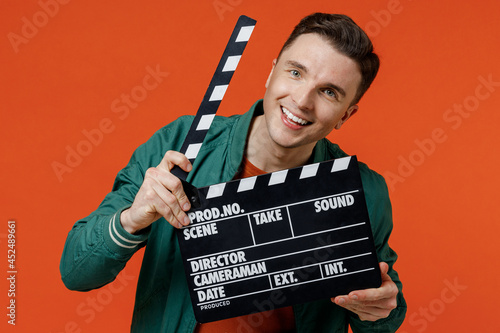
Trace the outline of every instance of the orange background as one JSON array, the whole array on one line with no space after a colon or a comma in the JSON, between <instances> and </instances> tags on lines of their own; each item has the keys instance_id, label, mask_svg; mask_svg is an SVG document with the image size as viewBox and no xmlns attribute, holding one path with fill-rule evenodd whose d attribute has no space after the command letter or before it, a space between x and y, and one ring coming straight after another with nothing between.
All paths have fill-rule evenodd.
<instances>
[{"instance_id":1,"label":"orange background","mask_svg":"<svg viewBox=\"0 0 500 333\"><path fill-rule=\"evenodd\" d=\"M196 112L238 15L245 14L259 21L219 112L223 115L242 113L264 93L264 83L279 48L300 18L314 11L346 13L370 34L383 65L374 84L360 104L360 112L341 129L328 137L387 177L391 190L395 228L390 242L400 256L396 266L402 279L409 309L400 332L500 332L497 316L499 235L498 174L498 135L500 92L498 1L415 0L339 1L274 1L226 0L188 1L105 1L5 0L1 4L0 37L1 168L0 269L7 276L7 220L16 220L16 327L7 324L8 286L6 278L0 281L0 331L31 332L128 332L142 252L136 254L115 283L90 293L68 292L61 282L58 267L65 237L75 221L93 211L110 189L116 173L126 164L134 149L161 127L179 116ZM126 112L121 96L139 92L148 67L169 74ZM66 164L67 147L87 152L58 178L53 163ZM101 126L108 132L89 147L85 134Z\"/></svg>"}]
</instances>

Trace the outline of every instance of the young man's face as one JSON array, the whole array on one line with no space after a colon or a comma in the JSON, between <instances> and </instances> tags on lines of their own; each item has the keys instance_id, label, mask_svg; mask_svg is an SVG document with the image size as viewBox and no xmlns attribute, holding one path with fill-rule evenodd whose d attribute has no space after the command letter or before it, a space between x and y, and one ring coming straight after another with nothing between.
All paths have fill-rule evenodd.
<instances>
[{"instance_id":1,"label":"young man's face","mask_svg":"<svg viewBox=\"0 0 500 333\"><path fill-rule=\"evenodd\" d=\"M313 147L317 141L328 135L334 128L338 128L353 114L357 111L357 105L351 105L361 81L361 75L357 65L353 60L335 50L327 41L317 34L305 34L298 37L289 48L283 51L278 61L273 63L273 68L266 83L266 92L264 98L264 114L268 132L273 142L279 146L287 148L294 148L306 145Z\"/></svg>"}]
</instances>

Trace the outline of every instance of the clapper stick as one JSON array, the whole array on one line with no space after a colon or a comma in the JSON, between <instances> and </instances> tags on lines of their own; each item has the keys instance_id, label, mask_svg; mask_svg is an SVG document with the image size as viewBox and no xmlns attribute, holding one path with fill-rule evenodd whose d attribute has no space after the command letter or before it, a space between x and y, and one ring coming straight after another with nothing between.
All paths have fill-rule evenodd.
<instances>
[{"instance_id":1,"label":"clapper stick","mask_svg":"<svg viewBox=\"0 0 500 333\"><path fill-rule=\"evenodd\" d=\"M183 144L180 151L193 163L203 143L203 141L208 131L232 77L255 26L256 21L246 16L241 15L238 20L206 92ZM199 207L200 204L197 189L186 181L187 173L176 166L170 171L176 176L183 181L183 187L193 207Z\"/></svg>"}]
</instances>

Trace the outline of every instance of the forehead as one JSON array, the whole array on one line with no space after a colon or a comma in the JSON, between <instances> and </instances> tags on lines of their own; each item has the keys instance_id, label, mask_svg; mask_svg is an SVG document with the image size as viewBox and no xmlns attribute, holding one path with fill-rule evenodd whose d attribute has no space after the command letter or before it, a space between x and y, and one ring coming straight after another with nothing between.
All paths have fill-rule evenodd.
<instances>
[{"instance_id":1,"label":"forehead","mask_svg":"<svg viewBox=\"0 0 500 333\"><path fill-rule=\"evenodd\" d=\"M290 45L287 49L283 50L278 60L278 64L283 65L291 61L301 63L307 70L308 74L321 81L329 81L329 83L340 84L347 89L352 88L355 92L361 80L361 74L357 63L352 59L338 51L326 38L314 33L299 35Z\"/></svg>"}]
</instances>

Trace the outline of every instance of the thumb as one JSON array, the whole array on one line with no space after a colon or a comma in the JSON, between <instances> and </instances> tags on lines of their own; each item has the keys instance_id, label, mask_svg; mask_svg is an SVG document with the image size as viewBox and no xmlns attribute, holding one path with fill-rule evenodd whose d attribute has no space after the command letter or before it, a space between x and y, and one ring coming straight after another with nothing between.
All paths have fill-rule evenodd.
<instances>
[{"instance_id":1,"label":"thumb","mask_svg":"<svg viewBox=\"0 0 500 333\"><path fill-rule=\"evenodd\" d=\"M379 265L381 273L382 279L383 281L384 279L384 277L388 276L389 265L388 264L384 262L380 262Z\"/></svg>"}]
</instances>

